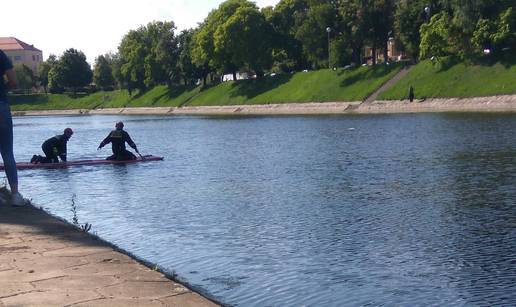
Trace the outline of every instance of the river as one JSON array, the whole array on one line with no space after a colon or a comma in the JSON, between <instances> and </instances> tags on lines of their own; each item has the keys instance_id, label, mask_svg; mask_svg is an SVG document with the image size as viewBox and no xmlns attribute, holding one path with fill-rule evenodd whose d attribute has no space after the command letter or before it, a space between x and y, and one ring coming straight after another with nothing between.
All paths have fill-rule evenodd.
<instances>
[{"instance_id":1,"label":"river","mask_svg":"<svg viewBox=\"0 0 516 307\"><path fill-rule=\"evenodd\" d=\"M20 191L37 205L58 216L72 220L72 198L76 205L79 222L92 224L91 231L139 257L158 265L225 304L239 306L308 306L383 305L411 306L444 305L516 305L516 115L460 114L409 114L403 115L244 117L133 116L79 116L15 117L15 154L18 161L27 161L36 153L41 153L41 142L70 126L76 132L68 144L69 159L102 158L110 154L110 146L97 152L96 147L120 119L142 153L165 156L164 161L124 165L89 166L66 169L20 171Z\"/></svg>"}]
</instances>

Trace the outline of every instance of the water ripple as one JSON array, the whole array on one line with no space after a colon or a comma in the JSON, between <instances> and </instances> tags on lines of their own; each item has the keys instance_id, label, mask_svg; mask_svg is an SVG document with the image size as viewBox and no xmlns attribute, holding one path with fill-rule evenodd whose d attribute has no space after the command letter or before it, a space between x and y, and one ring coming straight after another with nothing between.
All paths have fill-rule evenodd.
<instances>
[{"instance_id":1,"label":"water ripple","mask_svg":"<svg viewBox=\"0 0 516 307\"><path fill-rule=\"evenodd\" d=\"M516 142L512 133L516 127L516 115L485 116L428 114L367 116L210 118L138 116L38 117L16 118L16 158L26 160L40 150L40 141L67 126L73 126L76 132L69 145L71 158L102 157L109 151L98 152L94 149L116 121L122 118L141 151L165 156L165 161L138 165L85 167L63 170L20 171L20 181L25 193L53 213L72 219L71 200L75 193L79 221L93 223L93 230L106 239L172 272L229 305L250 306L444 306L516 305Z\"/></svg>"}]
</instances>

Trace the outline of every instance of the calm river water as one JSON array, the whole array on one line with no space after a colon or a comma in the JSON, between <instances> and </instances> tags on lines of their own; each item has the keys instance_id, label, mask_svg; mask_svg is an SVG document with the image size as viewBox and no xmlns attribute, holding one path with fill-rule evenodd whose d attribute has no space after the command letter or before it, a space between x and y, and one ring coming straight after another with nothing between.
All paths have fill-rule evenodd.
<instances>
[{"instance_id":1,"label":"calm river water","mask_svg":"<svg viewBox=\"0 0 516 307\"><path fill-rule=\"evenodd\" d=\"M96 148L118 120L122 120L142 153L166 156L164 161L121 166L113 165L52 170L26 170L19 173L22 193L52 213L71 220L71 200L75 194L79 221L91 223L99 236L171 272L226 304L240 306L325 306L394 305L398 306L459 305L475 306L516 305L516 115L421 114L407 115L284 117L181 117L135 116L15 117L15 153L18 161L28 161L34 153L39 153L41 142L69 125L76 131L69 144L69 159L100 158L110 154L109 146L98 152Z\"/></svg>"}]
</instances>

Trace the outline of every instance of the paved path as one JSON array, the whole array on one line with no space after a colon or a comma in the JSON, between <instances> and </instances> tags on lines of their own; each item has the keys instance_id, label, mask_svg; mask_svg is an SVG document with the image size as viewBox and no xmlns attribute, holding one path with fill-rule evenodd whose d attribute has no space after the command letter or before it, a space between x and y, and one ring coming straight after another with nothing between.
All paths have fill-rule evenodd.
<instances>
[{"instance_id":1,"label":"paved path","mask_svg":"<svg viewBox=\"0 0 516 307\"><path fill-rule=\"evenodd\" d=\"M402 69L395 75L385 83L365 100L364 99L364 104L372 103L372 102L376 101L378 96L383 92L391 87L406 75L415 65L410 65L412 66L407 66ZM407 88L407 92L408 94L408 90Z\"/></svg>"},{"instance_id":2,"label":"paved path","mask_svg":"<svg viewBox=\"0 0 516 307\"><path fill-rule=\"evenodd\" d=\"M148 268L126 255L116 251L110 246L33 207L15 208L0 203L0 306L213 306L217 305L182 285L168 279L162 274Z\"/></svg>"}]
</instances>

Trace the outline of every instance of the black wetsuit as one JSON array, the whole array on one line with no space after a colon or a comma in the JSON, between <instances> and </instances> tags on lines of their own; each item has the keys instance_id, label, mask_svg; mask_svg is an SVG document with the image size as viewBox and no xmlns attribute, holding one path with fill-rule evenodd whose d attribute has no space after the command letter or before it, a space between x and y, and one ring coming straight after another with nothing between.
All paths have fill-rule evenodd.
<instances>
[{"instance_id":1,"label":"black wetsuit","mask_svg":"<svg viewBox=\"0 0 516 307\"><path fill-rule=\"evenodd\" d=\"M42 157L38 162L43 163L58 163L59 161L58 156L63 162L67 162L67 143L69 138L64 135L57 135L53 137L46 140L42 145L42 149L46 157Z\"/></svg>"},{"instance_id":2,"label":"black wetsuit","mask_svg":"<svg viewBox=\"0 0 516 307\"><path fill-rule=\"evenodd\" d=\"M126 149L125 143L127 142L134 150L138 152L137 148L135 144L129 135L126 131L117 129L110 132L108 136L103 140L99 146L100 149L107 144L112 143L112 149L113 155L109 156L106 160L115 160L119 161L128 160L135 160L136 156L131 152Z\"/></svg>"}]
</instances>

